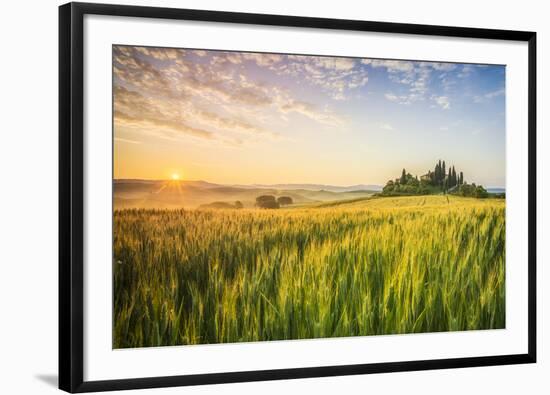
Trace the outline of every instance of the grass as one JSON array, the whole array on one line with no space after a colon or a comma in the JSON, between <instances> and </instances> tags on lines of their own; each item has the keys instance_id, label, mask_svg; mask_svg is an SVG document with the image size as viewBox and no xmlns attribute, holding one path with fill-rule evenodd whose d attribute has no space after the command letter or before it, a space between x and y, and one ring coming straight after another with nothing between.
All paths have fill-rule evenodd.
<instances>
[{"instance_id":1,"label":"grass","mask_svg":"<svg viewBox=\"0 0 550 395\"><path fill-rule=\"evenodd\" d=\"M114 215L114 348L334 337L505 328L505 206L502 200L480 200L447 196L415 196L356 200L336 206L272 210L116 210Z\"/></svg>"}]
</instances>

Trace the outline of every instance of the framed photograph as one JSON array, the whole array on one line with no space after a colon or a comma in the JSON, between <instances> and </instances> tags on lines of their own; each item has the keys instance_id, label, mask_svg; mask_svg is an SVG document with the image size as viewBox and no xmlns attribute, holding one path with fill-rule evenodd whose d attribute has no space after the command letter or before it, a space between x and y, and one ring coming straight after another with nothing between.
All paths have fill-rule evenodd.
<instances>
[{"instance_id":1,"label":"framed photograph","mask_svg":"<svg viewBox=\"0 0 550 395\"><path fill-rule=\"evenodd\" d=\"M59 8L59 386L68 393L527 363L536 362L536 146L536 33L528 32L99 4L69 3Z\"/></svg>"}]
</instances>

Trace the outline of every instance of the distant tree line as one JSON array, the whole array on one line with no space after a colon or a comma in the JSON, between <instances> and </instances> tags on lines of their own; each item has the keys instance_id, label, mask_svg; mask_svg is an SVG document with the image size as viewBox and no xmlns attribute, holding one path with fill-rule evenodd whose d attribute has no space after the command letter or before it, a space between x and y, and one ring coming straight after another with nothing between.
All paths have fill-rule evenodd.
<instances>
[{"instance_id":1,"label":"distant tree line","mask_svg":"<svg viewBox=\"0 0 550 395\"><path fill-rule=\"evenodd\" d=\"M489 194L485 188L483 186L472 183L473 184L463 184L461 185L456 193L458 195L467 197L486 198L490 195Z\"/></svg>"},{"instance_id":2,"label":"distant tree line","mask_svg":"<svg viewBox=\"0 0 550 395\"><path fill-rule=\"evenodd\" d=\"M389 180L383 188L381 195L388 196L411 195L421 195L439 193L451 193L463 196L467 196L481 198L487 197L488 193L482 186L478 185L465 183L463 171L457 172L454 165L451 166L447 169L445 161L439 160L435 165L433 171L431 170L419 178L412 175L403 169L400 177L393 180Z\"/></svg>"},{"instance_id":3,"label":"distant tree line","mask_svg":"<svg viewBox=\"0 0 550 395\"><path fill-rule=\"evenodd\" d=\"M268 209L277 209L281 207L281 206L293 204L292 198L288 196L281 196L277 198L272 195L262 195L256 198L256 206L261 208Z\"/></svg>"}]
</instances>

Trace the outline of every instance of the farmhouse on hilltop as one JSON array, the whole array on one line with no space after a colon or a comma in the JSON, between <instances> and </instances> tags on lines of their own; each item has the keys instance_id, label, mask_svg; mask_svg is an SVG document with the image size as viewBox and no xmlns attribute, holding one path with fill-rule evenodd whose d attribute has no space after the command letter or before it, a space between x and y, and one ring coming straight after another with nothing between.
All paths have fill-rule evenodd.
<instances>
[{"instance_id":1,"label":"farmhouse on hilltop","mask_svg":"<svg viewBox=\"0 0 550 395\"><path fill-rule=\"evenodd\" d=\"M430 170L429 172L425 174L420 176L421 181L431 181L432 179L432 173Z\"/></svg>"}]
</instances>

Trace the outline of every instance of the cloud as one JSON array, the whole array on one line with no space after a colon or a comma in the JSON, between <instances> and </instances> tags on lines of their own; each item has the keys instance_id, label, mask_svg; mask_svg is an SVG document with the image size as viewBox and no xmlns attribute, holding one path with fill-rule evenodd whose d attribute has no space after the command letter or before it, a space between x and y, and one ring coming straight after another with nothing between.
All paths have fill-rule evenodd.
<instances>
[{"instance_id":1,"label":"cloud","mask_svg":"<svg viewBox=\"0 0 550 395\"><path fill-rule=\"evenodd\" d=\"M253 63L260 67L267 67L272 66L280 62L284 59L284 55L264 53L247 53L235 52L211 51L210 63L213 65L220 65L227 64L240 65L247 62ZM207 50L202 52L208 54Z\"/></svg>"},{"instance_id":2,"label":"cloud","mask_svg":"<svg viewBox=\"0 0 550 395\"><path fill-rule=\"evenodd\" d=\"M135 50L144 55L151 58L162 61L171 60L175 60L180 58L186 54L186 50L182 49L168 48L162 48L140 47L132 47L136 49ZM117 48L122 48L121 46Z\"/></svg>"},{"instance_id":3,"label":"cloud","mask_svg":"<svg viewBox=\"0 0 550 395\"><path fill-rule=\"evenodd\" d=\"M140 141L129 139L119 137L115 137L114 140L117 141L126 143L135 144L141 144L141 141Z\"/></svg>"},{"instance_id":4,"label":"cloud","mask_svg":"<svg viewBox=\"0 0 550 395\"><path fill-rule=\"evenodd\" d=\"M206 139L213 139L215 135L211 132L190 126L184 122L176 120L164 119L157 118L153 116L147 117L143 117L127 114L120 111L115 111L114 116L115 125L130 127L135 127L141 129L154 129L156 133L157 131L166 132L162 137L170 139L176 139L178 134L183 134Z\"/></svg>"},{"instance_id":5,"label":"cloud","mask_svg":"<svg viewBox=\"0 0 550 395\"><path fill-rule=\"evenodd\" d=\"M340 57L328 57L296 55L287 55L286 60L272 69L280 75L292 76L293 77L319 87L329 95L333 100L344 100L348 99L355 89L365 86L368 82L368 72L357 59Z\"/></svg>"},{"instance_id":6,"label":"cloud","mask_svg":"<svg viewBox=\"0 0 550 395\"><path fill-rule=\"evenodd\" d=\"M487 93L485 95L486 98L491 99L495 97L500 96L505 94L505 89L503 88L501 89Z\"/></svg>"},{"instance_id":7,"label":"cloud","mask_svg":"<svg viewBox=\"0 0 550 395\"><path fill-rule=\"evenodd\" d=\"M228 117L222 116L212 111L202 109L191 102L182 102L175 100L169 100L161 98L148 98L137 92L129 90L121 86L116 86L114 91L115 125L136 128L147 134L152 134L172 140L182 134L205 139L222 141L222 135L227 136L232 133L244 134L250 136L266 136L278 138L278 134L235 117ZM200 126L192 126L190 122Z\"/></svg>"},{"instance_id":8,"label":"cloud","mask_svg":"<svg viewBox=\"0 0 550 395\"><path fill-rule=\"evenodd\" d=\"M438 63L430 62L429 65L434 69L440 71L451 71L456 69L457 65L453 63Z\"/></svg>"},{"instance_id":9,"label":"cloud","mask_svg":"<svg viewBox=\"0 0 550 395\"><path fill-rule=\"evenodd\" d=\"M457 73L457 77L462 79L467 78L474 72L474 67L473 65L465 64L467 65L463 65L461 71Z\"/></svg>"},{"instance_id":10,"label":"cloud","mask_svg":"<svg viewBox=\"0 0 550 395\"><path fill-rule=\"evenodd\" d=\"M379 123L379 125L380 129L388 131L393 131L394 129L390 124L386 123Z\"/></svg>"},{"instance_id":11,"label":"cloud","mask_svg":"<svg viewBox=\"0 0 550 395\"><path fill-rule=\"evenodd\" d=\"M385 93L384 97L389 101L407 105L411 104L411 102L410 95L396 95L391 92L387 92L389 93Z\"/></svg>"},{"instance_id":12,"label":"cloud","mask_svg":"<svg viewBox=\"0 0 550 395\"><path fill-rule=\"evenodd\" d=\"M442 73L439 78L440 80L441 85L444 91L451 91L458 82L457 80L449 76L448 73Z\"/></svg>"},{"instance_id":13,"label":"cloud","mask_svg":"<svg viewBox=\"0 0 550 395\"><path fill-rule=\"evenodd\" d=\"M363 59L362 63L367 64L375 68L386 68L389 80L404 87L400 90L406 90L406 92L396 95L390 93L385 95L386 99L402 104L410 104L414 102L425 100L428 89L429 80L434 67L440 69L442 68L441 64L425 62L420 62L389 60Z\"/></svg>"},{"instance_id":14,"label":"cloud","mask_svg":"<svg viewBox=\"0 0 550 395\"><path fill-rule=\"evenodd\" d=\"M245 134L253 135L268 134L275 138L278 134L252 124L244 120L235 118L229 118L223 117L213 112L196 108L192 108L189 112L190 117L199 121L200 123L207 124L211 127L221 130L229 130Z\"/></svg>"},{"instance_id":15,"label":"cloud","mask_svg":"<svg viewBox=\"0 0 550 395\"><path fill-rule=\"evenodd\" d=\"M448 91L457 82L450 77L450 73L457 69L458 65L453 63L393 60L369 59L362 59L361 62L374 68L385 68L390 81L399 86L400 94L386 93L385 98L390 101L406 105L416 102L428 100L432 91L440 86L444 91ZM442 96L438 103L441 107L446 109L450 108L450 102L448 96Z\"/></svg>"},{"instance_id":16,"label":"cloud","mask_svg":"<svg viewBox=\"0 0 550 395\"><path fill-rule=\"evenodd\" d=\"M432 95L431 99L438 105L443 109L446 110L450 109L451 105L449 98L446 96L442 96Z\"/></svg>"},{"instance_id":17,"label":"cloud","mask_svg":"<svg viewBox=\"0 0 550 395\"><path fill-rule=\"evenodd\" d=\"M164 97L182 100L200 96L207 100L212 100L216 102L233 102L250 105L269 105L271 101L267 92L259 87L250 85L246 87L241 86L234 77L234 70L220 70L205 64L194 62L185 56L163 55L160 49L153 50L141 47L114 47L114 72L116 79L150 95L164 96ZM161 67L152 63L146 57L172 60L166 65ZM232 53L227 53L226 59L232 59ZM184 51L179 55L188 53ZM144 58L144 53L148 54Z\"/></svg>"},{"instance_id":18,"label":"cloud","mask_svg":"<svg viewBox=\"0 0 550 395\"><path fill-rule=\"evenodd\" d=\"M329 70L348 71L353 69L355 65L355 60L350 58L325 57L312 57L313 61L318 67L323 68Z\"/></svg>"},{"instance_id":19,"label":"cloud","mask_svg":"<svg viewBox=\"0 0 550 395\"><path fill-rule=\"evenodd\" d=\"M474 96L474 102L477 103L481 103L486 102L500 96L502 96L505 94L505 90L506 89L502 88L494 91L488 92L482 95L478 95Z\"/></svg>"},{"instance_id":20,"label":"cloud","mask_svg":"<svg viewBox=\"0 0 550 395\"><path fill-rule=\"evenodd\" d=\"M300 114L318 122L332 126L339 126L343 124L343 120L339 117L332 113L328 111L321 111L316 108L313 104L303 101L295 100L291 100L281 104L280 108L284 113L293 112Z\"/></svg>"},{"instance_id":21,"label":"cloud","mask_svg":"<svg viewBox=\"0 0 550 395\"><path fill-rule=\"evenodd\" d=\"M173 96L177 93L172 87L168 78L148 61L139 55L142 51L134 48L117 46L113 48L113 72L116 79L124 81L137 86L141 89L146 90L155 91L167 96ZM144 49L148 52L150 50Z\"/></svg>"},{"instance_id":22,"label":"cloud","mask_svg":"<svg viewBox=\"0 0 550 395\"><path fill-rule=\"evenodd\" d=\"M290 61L286 55L193 50L180 50L139 47L114 46L113 54L115 125L136 129L142 133L172 140L188 136L196 139L216 141L231 146L236 146L266 138L281 139L281 135L268 127L275 119L285 121L290 113L299 114L314 122L332 128L341 127L346 121L327 105L323 108L297 97L295 93L271 80L261 80L253 71L255 66L262 69L260 76L286 74L286 66L292 65L303 74L295 78L322 87L333 99L344 99L349 90L362 86L367 83L368 78L365 71L354 70L358 64L355 60L346 58L298 57L299 61Z\"/></svg>"},{"instance_id":23,"label":"cloud","mask_svg":"<svg viewBox=\"0 0 550 395\"><path fill-rule=\"evenodd\" d=\"M414 68L414 63L410 61L391 60L377 59L362 59L361 62L363 64L369 65L375 68L384 67L390 72L411 72Z\"/></svg>"},{"instance_id":24,"label":"cloud","mask_svg":"<svg viewBox=\"0 0 550 395\"><path fill-rule=\"evenodd\" d=\"M271 66L275 64L280 63L283 59L283 55L273 54L249 53L245 53L241 55L244 59L252 61L257 65L263 67Z\"/></svg>"}]
</instances>

